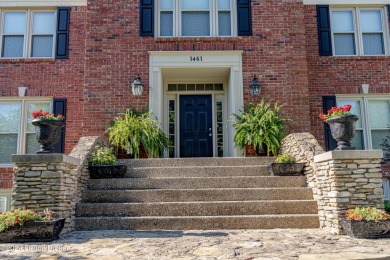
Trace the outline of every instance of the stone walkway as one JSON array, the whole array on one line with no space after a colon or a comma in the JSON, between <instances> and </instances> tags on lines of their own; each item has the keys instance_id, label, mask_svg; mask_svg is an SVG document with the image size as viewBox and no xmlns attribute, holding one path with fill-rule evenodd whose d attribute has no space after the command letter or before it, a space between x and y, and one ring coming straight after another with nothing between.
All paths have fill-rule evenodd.
<instances>
[{"instance_id":1,"label":"stone walkway","mask_svg":"<svg viewBox=\"0 0 390 260\"><path fill-rule=\"evenodd\" d=\"M173 231L116 231L72 232L62 236L60 240L48 243L0 244L0 259L37 259L41 260L58 259L92 259L96 260L135 259L167 259L171 260L210 259L297 259L301 260L318 259L344 260L349 259L390 259L390 239L371 240L351 238L347 236L332 236L321 230L273 229L275 230L237 230Z\"/></svg>"}]
</instances>

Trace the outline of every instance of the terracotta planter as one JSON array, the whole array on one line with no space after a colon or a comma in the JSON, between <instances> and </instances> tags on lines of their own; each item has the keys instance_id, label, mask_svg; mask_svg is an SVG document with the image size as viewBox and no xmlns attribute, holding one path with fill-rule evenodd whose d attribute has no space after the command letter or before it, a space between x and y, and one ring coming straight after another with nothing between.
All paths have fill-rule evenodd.
<instances>
[{"instance_id":1,"label":"terracotta planter","mask_svg":"<svg viewBox=\"0 0 390 260\"><path fill-rule=\"evenodd\" d=\"M93 179L116 178L123 178L127 170L127 166L125 165L90 165L89 168L90 174L90 178Z\"/></svg>"},{"instance_id":2,"label":"terracotta planter","mask_svg":"<svg viewBox=\"0 0 390 260\"><path fill-rule=\"evenodd\" d=\"M340 221L343 228L348 235L352 237L361 238L371 239L386 238L390 238L390 220L382 220L377 222L371 221L362 221L350 220L342 219Z\"/></svg>"},{"instance_id":3,"label":"terracotta planter","mask_svg":"<svg viewBox=\"0 0 390 260\"><path fill-rule=\"evenodd\" d=\"M350 115L352 116L339 116L330 118L326 120L326 124L327 122L329 124L332 136L337 142L337 148L334 150L355 150L355 148L351 146L351 142L350 141L354 138L355 134L356 122L359 118L354 115Z\"/></svg>"},{"instance_id":4,"label":"terracotta planter","mask_svg":"<svg viewBox=\"0 0 390 260\"><path fill-rule=\"evenodd\" d=\"M35 127L36 138L39 143L41 144L40 149L40 150L36 152L37 154L46 153L55 153L54 147L58 143L60 136L62 127L63 128L65 124L65 122L64 121L41 119L35 119L31 122Z\"/></svg>"},{"instance_id":5,"label":"terracotta planter","mask_svg":"<svg viewBox=\"0 0 390 260\"><path fill-rule=\"evenodd\" d=\"M272 174L278 176L295 176L302 175L303 169L305 165L305 163L272 163L269 168L271 173Z\"/></svg>"},{"instance_id":6,"label":"terracotta planter","mask_svg":"<svg viewBox=\"0 0 390 260\"><path fill-rule=\"evenodd\" d=\"M30 242L49 242L58 239L61 232L64 226L65 218L55 220L51 221L30 221L26 222L23 226L19 226L19 225L11 227L4 231L0 233L0 243Z\"/></svg>"}]
</instances>

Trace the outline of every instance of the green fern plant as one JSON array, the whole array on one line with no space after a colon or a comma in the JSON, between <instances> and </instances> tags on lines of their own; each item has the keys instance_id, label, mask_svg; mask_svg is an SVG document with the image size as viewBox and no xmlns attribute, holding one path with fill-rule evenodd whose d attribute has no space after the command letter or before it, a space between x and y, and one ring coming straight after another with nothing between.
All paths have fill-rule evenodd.
<instances>
[{"instance_id":1,"label":"green fern plant","mask_svg":"<svg viewBox=\"0 0 390 260\"><path fill-rule=\"evenodd\" d=\"M116 118L114 124L107 129L107 132L109 140L114 147L126 149L127 153L139 159L140 151L140 147L143 146L149 158L154 158L161 157L166 149L170 148L170 140L160 128L156 120L152 119L150 112L138 112L133 109L132 110L128 110L123 114Z\"/></svg>"},{"instance_id":2,"label":"green fern plant","mask_svg":"<svg viewBox=\"0 0 390 260\"><path fill-rule=\"evenodd\" d=\"M276 102L272 109L270 102L265 102L263 98L257 105L251 103L240 112L240 114L233 114L235 121L233 125L235 129L234 143L236 147L244 149L246 144L252 145L256 148L261 148L266 147L267 155L269 156L271 152L275 155L277 154L282 140L285 136L284 123L287 119L280 114L281 105Z\"/></svg>"}]
</instances>

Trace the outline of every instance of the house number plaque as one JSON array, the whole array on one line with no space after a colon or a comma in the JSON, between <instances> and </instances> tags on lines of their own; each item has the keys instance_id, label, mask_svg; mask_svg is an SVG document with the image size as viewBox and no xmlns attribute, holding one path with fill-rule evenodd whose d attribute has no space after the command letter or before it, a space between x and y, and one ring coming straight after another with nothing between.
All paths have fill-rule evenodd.
<instances>
[{"instance_id":1,"label":"house number plaque","mask_svg":"<svg viewBox=\"0 0 390 260\"><path fill-rule=\"evenodd\" d=\"M201 56L190 56L190 61L193 62L199 62L203 60L203 57Z\"/></svg>"}]
</instances>

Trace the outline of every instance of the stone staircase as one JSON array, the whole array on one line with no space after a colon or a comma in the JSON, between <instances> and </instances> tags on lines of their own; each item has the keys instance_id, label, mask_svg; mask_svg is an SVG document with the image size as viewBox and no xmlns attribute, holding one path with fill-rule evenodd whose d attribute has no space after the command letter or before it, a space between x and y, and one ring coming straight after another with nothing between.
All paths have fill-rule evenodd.
<instances>
[{"instance_id":1,"label":"stone staircase","mask_svg":"<svg viewBox=\"0 0 390 260\"><path fill-rule=\"evenodd\" d=\"M121 163L127 164L128 170L124 179L111 179L89 180L88 189L82 194L82 202L76 205L76 230L111 230L134 229L144 230L163 229L169 230L210 229L259 229L282 228L319 228L319 221L316 203L313 199L312 190L307 188L304 176L290 176L286 177L270 176L267 169L267 165L272 162L273 158L183 158L179 159L155 159L121 160Z\"/></svg>"}]
</instances>

